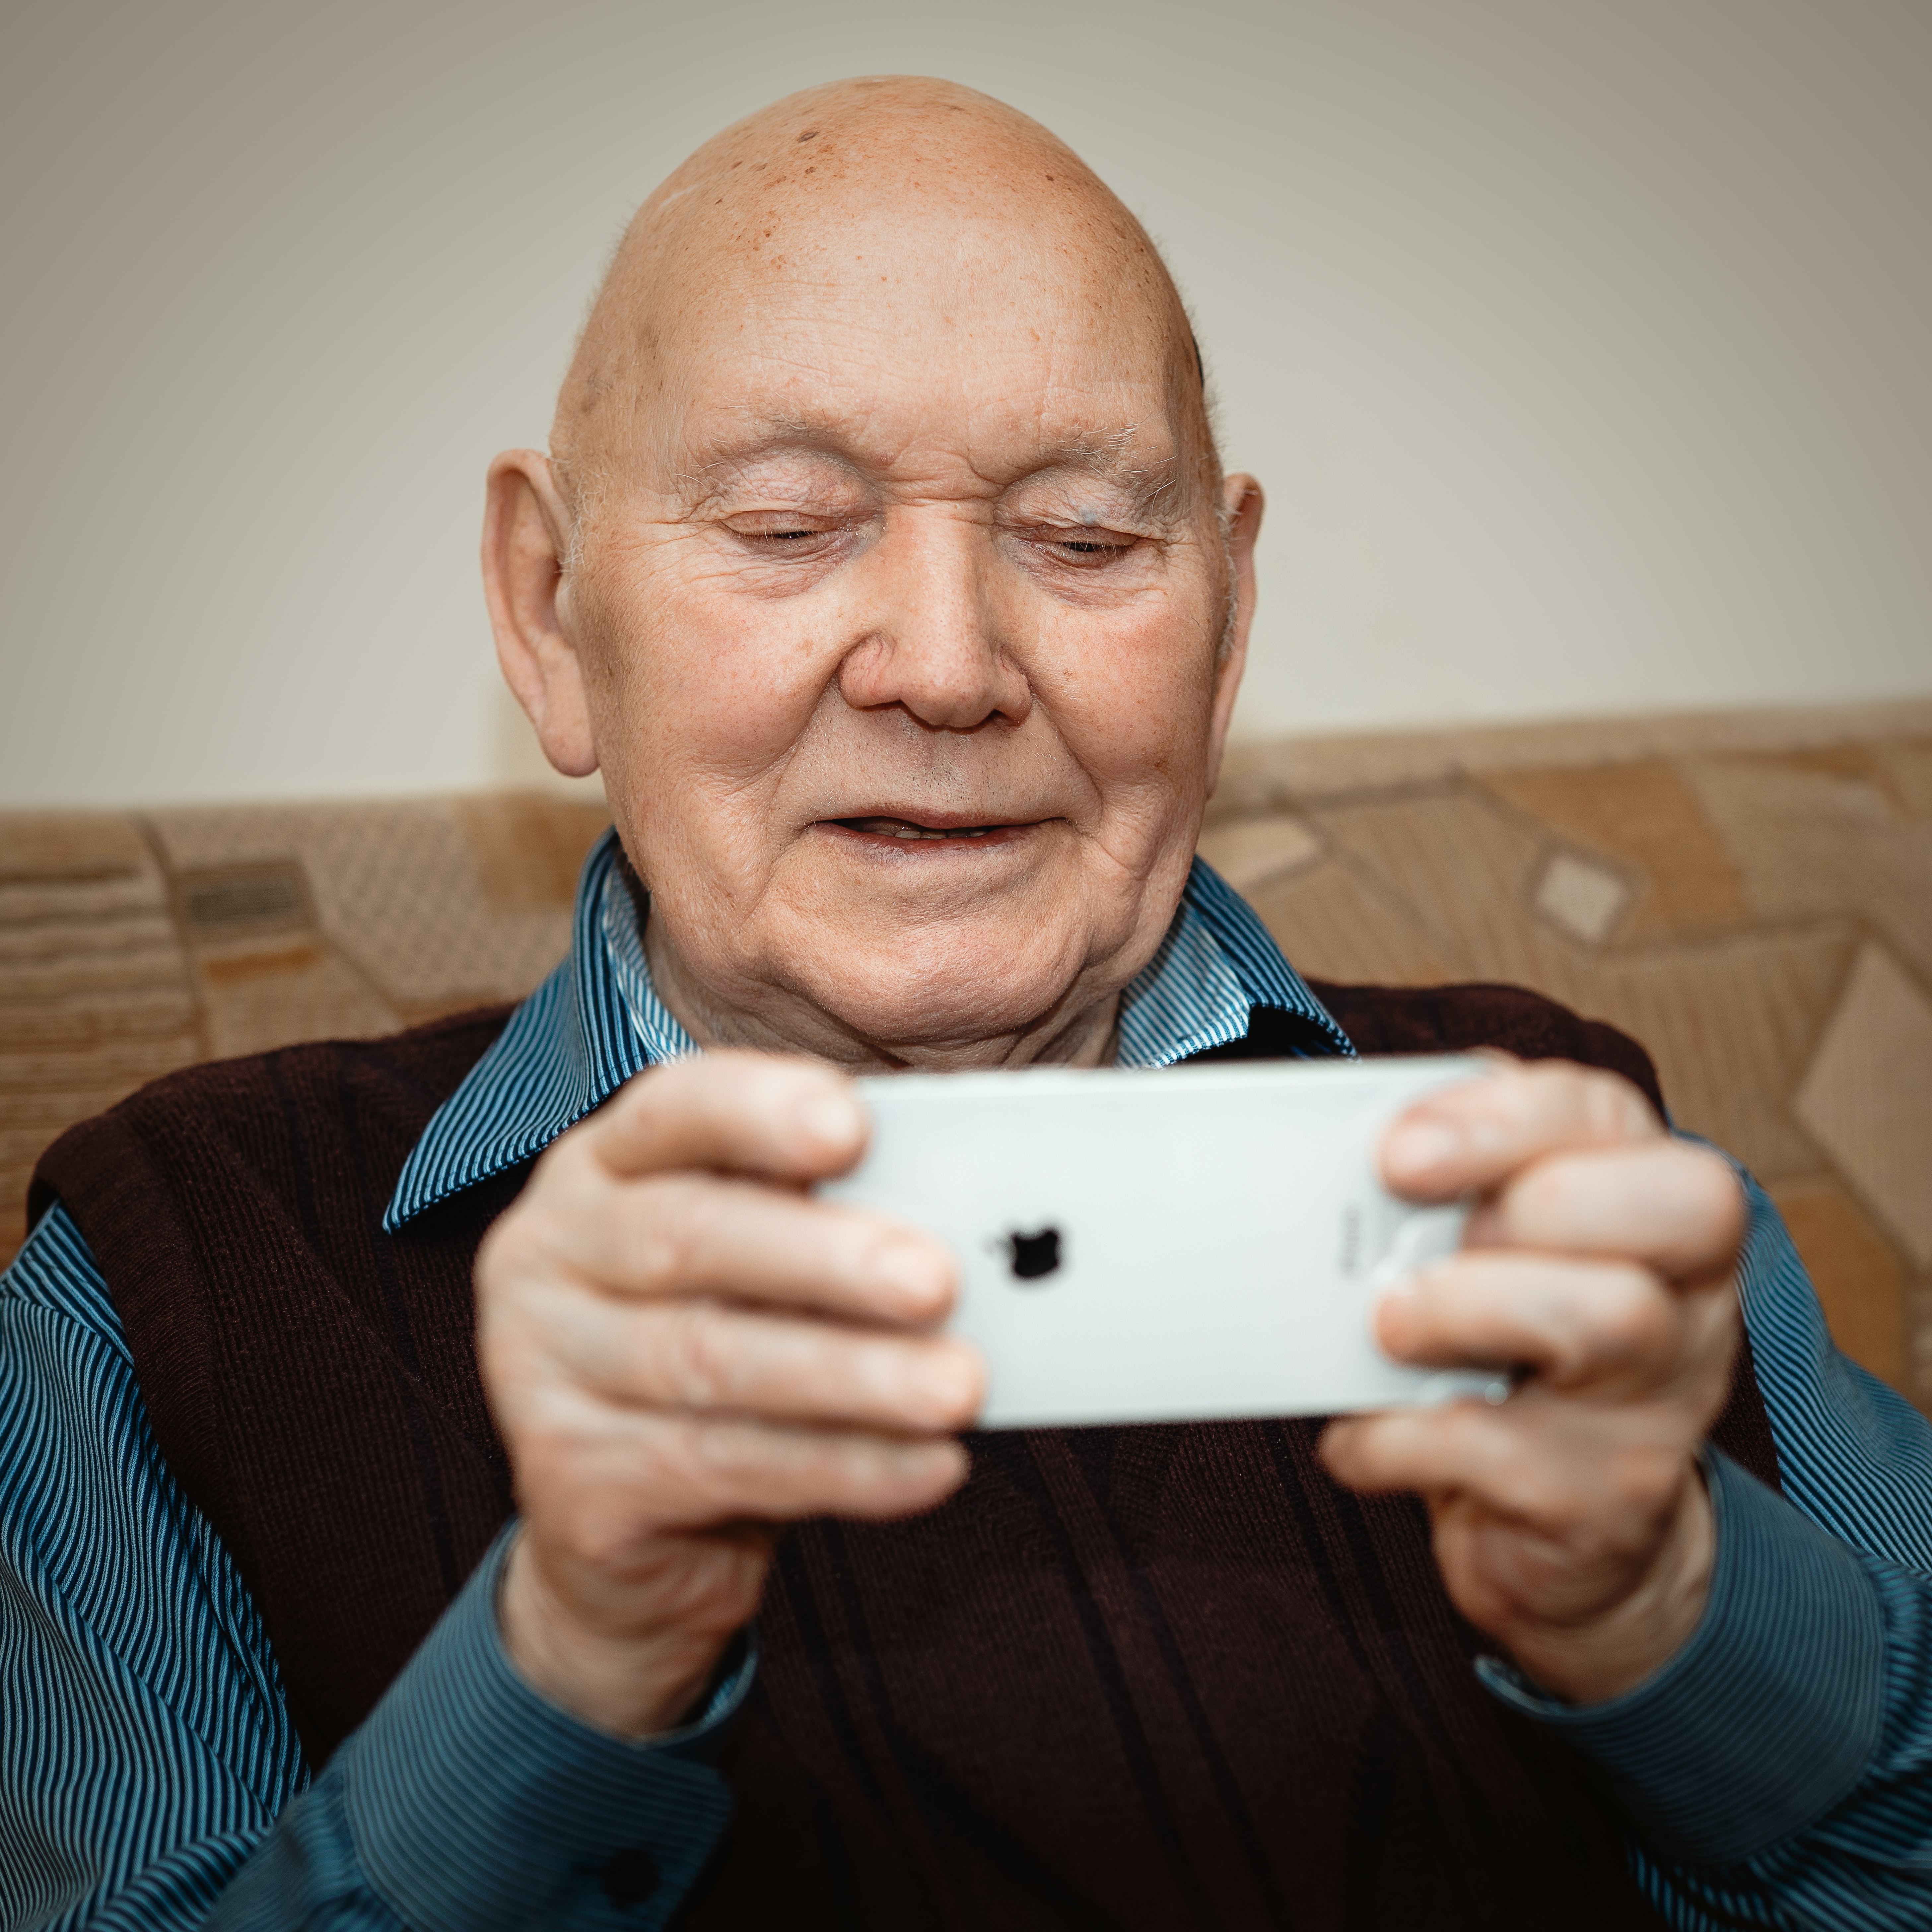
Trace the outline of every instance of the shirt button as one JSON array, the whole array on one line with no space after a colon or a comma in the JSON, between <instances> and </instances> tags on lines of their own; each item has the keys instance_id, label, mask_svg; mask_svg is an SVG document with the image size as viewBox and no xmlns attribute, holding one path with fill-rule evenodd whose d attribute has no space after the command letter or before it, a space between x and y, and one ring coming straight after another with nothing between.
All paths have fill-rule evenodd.
<instances>
[{"instance_id":1,"label":"shirt button","mask_svg":"<svg viewBox=\"0 0 1932 1932\"><path fill-rule=\"evenodd\" d=\"M657 1888L660 1875L656 1860L643 1848L626 1848L616 1852L604 1864L598 1875L601 1888L608 1900L619 1908L628 1908L645 1902Z\"/></svg>"}]
</instances>

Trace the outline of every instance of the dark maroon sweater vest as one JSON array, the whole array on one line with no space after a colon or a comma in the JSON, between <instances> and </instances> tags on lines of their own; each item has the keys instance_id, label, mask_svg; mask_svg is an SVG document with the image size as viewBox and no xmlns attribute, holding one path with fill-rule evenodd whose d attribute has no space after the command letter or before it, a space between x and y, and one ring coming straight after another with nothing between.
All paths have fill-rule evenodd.
<instances>
[{"instance_id":1,"label":"dark maroon sweater vest","mask_svg":"<svg viewBox=\"0 0 1932 1932\"><path fill-rule=\"evenodd\" d=\"M970 1483L938 1510L890 1526L814 1521L785 1535L759 1619L763 1658L752 1698L720 1751L736 1795L736 1820L680 1922L694 1928L910 1928L1609 1927L1657 1924L1628 1874L1621 1831L1566 1752L1482 1690L1470 1668L1484 1642L1447 1601L1416 1498L1358 1496L1330 1481L1315 1455L1318 1423L1294 1420L979 1434ZM483 1231L518 1192L527 1168L481 1184L388 1237L380 1221L409 1150L506 1018L496 1010L373 1042L325 1043L170 1076L57 1142L36 1173L31 1212L60 1197L99 1258L126 1328L150 1418L169 1466L224 1541L261 1610L304 1744L318 1762L361 1721L447 1605L512 1510L511 1474L488 1414L473 1356L470 1266ZM1316 988L1364 1052L1454 1050L1481 1043L1616 1067L1657 1096L1648 1060L1624 1036L1516 989ZM1746 1358L1714 1438L1766 1480L1778 1478L1768 1425ZM1250 1037L1211 1058L1272 1058L1294 1048L1299 1023L1263 1010Z\"/></svg>"}]
</instances>

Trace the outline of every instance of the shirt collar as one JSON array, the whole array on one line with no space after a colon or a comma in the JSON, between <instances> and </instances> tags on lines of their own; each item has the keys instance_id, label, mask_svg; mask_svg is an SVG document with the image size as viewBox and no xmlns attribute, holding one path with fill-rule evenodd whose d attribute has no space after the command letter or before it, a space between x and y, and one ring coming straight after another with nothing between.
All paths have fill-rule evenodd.
<instances>
[{"instance_id":1,"label":"shirt collar","mask_svg":"<svg viewBox=\"0 0 1932 1932\"><path fill-rule=\"evenodd\" d=\"M699 1050L654 991L644 953L637 904L614 830L589 854L579 880L570 955L515 1011L501 1034L431 1119L405 1164L382 1224L392 1233L428 1208L538 1154L641 1070ZM1353 1057L1354 1048L1287 961L1252 909L1197 856L1174 920L1157 952L1121 994L1117 1064L1158 1068L1245 1036L1255 1006L1280 1008L1308 1022L1312 1038L1335 1054Z\"/></svg>"}]
</instances>

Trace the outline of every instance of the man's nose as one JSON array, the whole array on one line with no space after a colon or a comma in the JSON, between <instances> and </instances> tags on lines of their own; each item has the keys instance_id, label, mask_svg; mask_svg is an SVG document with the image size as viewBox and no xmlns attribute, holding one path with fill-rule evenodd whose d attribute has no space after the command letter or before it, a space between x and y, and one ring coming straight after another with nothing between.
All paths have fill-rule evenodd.
<instances>
[{"instance_id":1,"label":"man's nose","mask_svg":"<svg viewBox=\"0 0 1932 1932\"><path fill-rule=\"evenodd\" d=\"M860 632L839 666L838 686L846 702L857 710L898 706L930 729L966 732L999 717L1015 725L1024 721L1034 700L1029 680L1010 652L995 580L1000 573L991 531L969 516L930 511L902 512L866 561L866 598L857 613Z\"/></svg>"}]
</instances>

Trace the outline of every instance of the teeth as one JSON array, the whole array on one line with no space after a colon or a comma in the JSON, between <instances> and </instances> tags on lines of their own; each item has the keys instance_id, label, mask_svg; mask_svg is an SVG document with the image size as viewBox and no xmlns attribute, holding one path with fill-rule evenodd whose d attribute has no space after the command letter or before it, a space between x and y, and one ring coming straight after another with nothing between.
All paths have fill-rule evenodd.
<instances>
[{"instance_id":1,"label":"teeth","mask_svg":"<svg viewBox=\"0 0 1932 1932\"><path fill-rule=\"evenodd\" d=\"M986 826L951 829L926 828L902 821L857 821L859 828L904 841L986 837L992 828Z\"/></svg>"}]
</instances>

